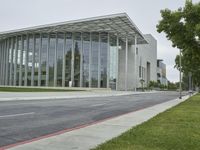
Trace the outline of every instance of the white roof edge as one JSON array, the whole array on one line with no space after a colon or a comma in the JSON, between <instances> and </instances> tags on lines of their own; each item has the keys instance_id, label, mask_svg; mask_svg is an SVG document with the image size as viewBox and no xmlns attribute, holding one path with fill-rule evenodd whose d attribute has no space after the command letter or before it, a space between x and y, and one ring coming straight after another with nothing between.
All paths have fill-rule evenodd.
<instances>
[{"instance_id":1,"label":"white roof edge","mask_svg":"<svg viewBox=\"0 0 200 150\"><path fill-rule=\"evenodd\" d=\"M129 19L140 33L142 35L141 33L133 22L132 22L127 14L128 13L118 13L116 14L107 15L101 16L93 17L81 19L72 20L68 21L60 22L48 24L35 26L31 27L27 27L19 29L12 30L0 32L0 35L4 34L8 34L12 33L25 31L38 29L43 28L57 26L62 25L75 23L82 22L91 21L101 19L111 18L118 17L123 16L121 17L125 16Z\"/></svg>"}]
</instances>

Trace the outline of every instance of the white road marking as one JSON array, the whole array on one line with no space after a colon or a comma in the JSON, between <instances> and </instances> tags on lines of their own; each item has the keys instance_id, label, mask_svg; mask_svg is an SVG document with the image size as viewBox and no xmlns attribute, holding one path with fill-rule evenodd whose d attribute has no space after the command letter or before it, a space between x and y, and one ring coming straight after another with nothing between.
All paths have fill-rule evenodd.
<instances>
[{"instance_id":1,"label":"white road marking","mask_svg":"<svg viewBox=\"0 0 200 150\"><path fill-rule=\"evenodd\" d=\"M0 120L2 118L14 117L18 116L31 115L36 113L34 112L30 112L28 113L15 114L9 115L0 116Z\"/></svg>"},{"instance_id":2,"label":"white road marking","mask_svg":"<svg viewBox=\"0 0 200 150\"><path fill-rule=\"evenodd\" d=\"M103 106L104 105L108 103L101 103L103 104L99 104L91 105L91 107Z\"/></svg>"}]
</instances>

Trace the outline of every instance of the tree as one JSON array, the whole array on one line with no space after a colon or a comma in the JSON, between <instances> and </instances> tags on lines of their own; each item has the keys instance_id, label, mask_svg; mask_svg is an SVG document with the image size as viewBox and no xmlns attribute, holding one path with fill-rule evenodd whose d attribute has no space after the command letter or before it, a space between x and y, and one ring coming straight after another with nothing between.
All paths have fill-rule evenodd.
<instances>
[{"instance_id":1,"label":"tree","mask_svg":"<svg viewBox=\"0 0 200 150\"><path fill-rule=\"evenodd\" d=\"M193 4L191 0L186 0L185 6L175 11L172 11L168 9L161 10L161 13L162 19L157 26L157 30L159 33L164 32L166 35L167 39L171 41L173 47L178 47L176 48L181 49L182 54L181 56L177 55L175 62L176 63L175 68L180 69L179 61L179 57L183 58L182 59L182 64L181 69L183 73L187 74L191 72L193 76L194 82L196 85L200 86L200 39L199 41L200 33L200 3Z\"/></svg>"}]
</instances>

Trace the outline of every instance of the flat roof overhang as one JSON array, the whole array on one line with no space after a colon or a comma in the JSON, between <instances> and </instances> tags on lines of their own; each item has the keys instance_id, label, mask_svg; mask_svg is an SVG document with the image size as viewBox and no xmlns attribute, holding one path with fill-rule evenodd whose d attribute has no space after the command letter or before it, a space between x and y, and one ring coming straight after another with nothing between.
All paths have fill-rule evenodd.
<instances>
[{"instance_id":1,"label":"flat roof overhang","mask_svg":"<svg viewBox=\"0 0 200 150\"><path fill-rule=\"evenodd\" d=\"M14 36L25 34L44 33L66 32L106 32L111 33L117 35L122 39L125 39L127 36L129 41L133 44L134 44L135 39L134 39L136 35L137 39L137 44L146 44L148 43L145 39L142 33L132 21L126 13L122 13L118 14L111 15L96 17L76 20L70 21L57 23L38 26L8 31L4 32L0 32L0 40Z\"/></svg>"}]
</instances>

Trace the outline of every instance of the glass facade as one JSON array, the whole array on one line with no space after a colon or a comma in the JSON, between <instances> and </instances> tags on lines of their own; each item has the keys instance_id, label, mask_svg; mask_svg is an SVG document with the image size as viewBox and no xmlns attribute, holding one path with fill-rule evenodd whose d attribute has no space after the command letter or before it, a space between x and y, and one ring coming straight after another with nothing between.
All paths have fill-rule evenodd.
<instances>
[{"instance_id":1,"label":"glass facade","mask_svg":"<svg viewBox=\"0 0 200 150\"><path fill-rule=\"evenodd\" d=\"M85 32L60 32L56 33L40 33L21 35L9 38L0 42L0 47L1 53L8 57L1 59L0 69L7 68L7 83L2 82L3 73L1 71L1 84L21 86L48 86L69 87L71 82L73 87L78 87L107 88L108 85L111 89L116 89L116 84L118 72L117 68L118 63L118 59L117 36L102 32L103 33L91 32L93 33ZM1 62L7 62L6 66Z\"/></svg>"}]
</instances>

